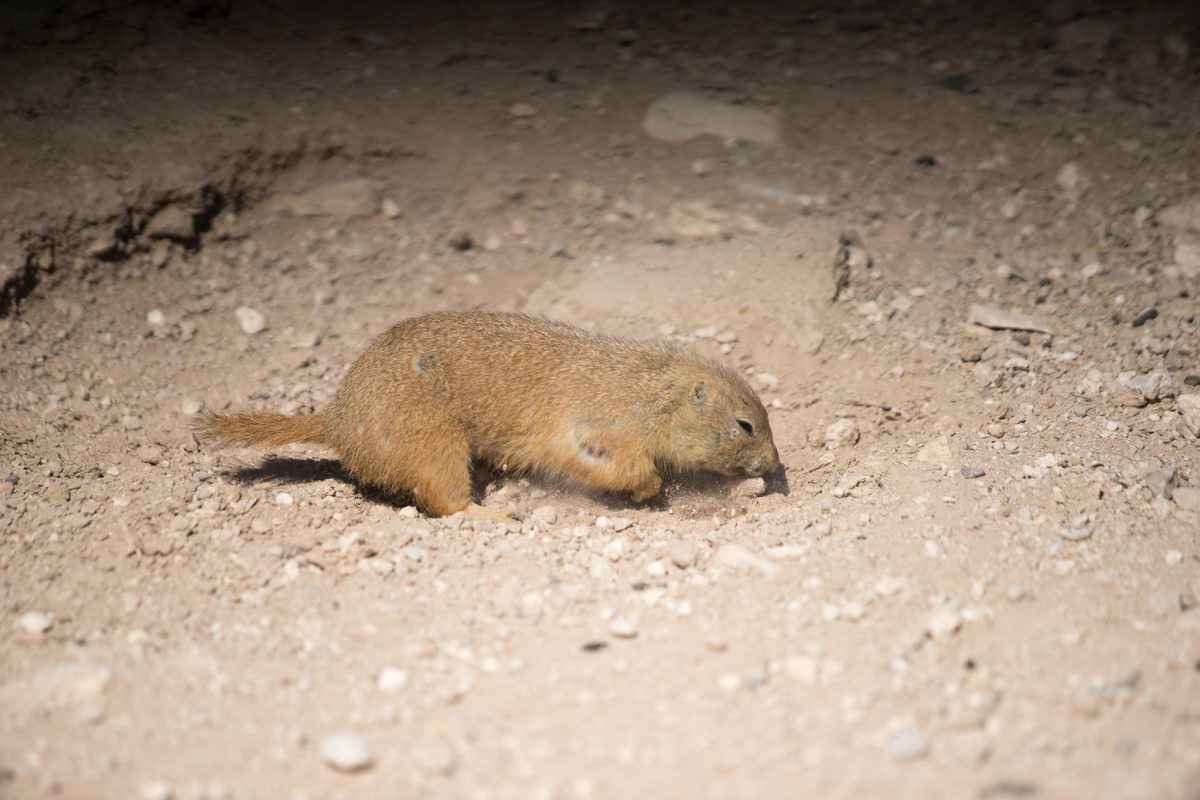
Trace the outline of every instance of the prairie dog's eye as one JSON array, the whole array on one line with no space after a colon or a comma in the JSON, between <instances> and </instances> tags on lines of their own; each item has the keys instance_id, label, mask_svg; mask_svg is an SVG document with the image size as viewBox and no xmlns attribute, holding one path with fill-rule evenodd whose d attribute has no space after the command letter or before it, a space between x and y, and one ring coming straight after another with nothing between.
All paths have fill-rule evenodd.
<instances>
[{"instance_id":1,"label":"prairie dog's eye","mask_svg":"<svg viewBox=\"0 0 1200 800\"><path fill-rule=\"evenodd\" d=\"M753 436L755 431L752 422L740 418L735 421L748 435Z\"/></svg>"}]
</instances>

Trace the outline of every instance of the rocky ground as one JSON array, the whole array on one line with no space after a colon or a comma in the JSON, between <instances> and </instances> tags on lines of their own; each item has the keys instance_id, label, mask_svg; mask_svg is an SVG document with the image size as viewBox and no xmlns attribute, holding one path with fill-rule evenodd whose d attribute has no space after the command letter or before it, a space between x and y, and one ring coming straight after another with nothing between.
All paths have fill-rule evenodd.
<instances>
[{"instance_id":1,"label":"rocky ground","mask_svg":"<svg viewBox=\"0 0 1200 800\"><path fill-rule=\"evenodd\" d=\"M1048 6L717 5L473 6L401 17L366 5L262 7L220 2L27 4L0 35L0 459L0 797L289 798L390 797L1200 797L1200 90L1195 19L1185 3L1113 7L1061 0ZM188 422L203 409L319 410L357 353L390 323L423 311L470 306L529 311L612 333L682 342L744 371L766 402L790 484L787 493L704 478L677 480L651 505L497 474L487 480L484 508L523 512L509 523L430 518L358 488L320 448L217 452L194 441Z\"/></svg>"}]
</instances>

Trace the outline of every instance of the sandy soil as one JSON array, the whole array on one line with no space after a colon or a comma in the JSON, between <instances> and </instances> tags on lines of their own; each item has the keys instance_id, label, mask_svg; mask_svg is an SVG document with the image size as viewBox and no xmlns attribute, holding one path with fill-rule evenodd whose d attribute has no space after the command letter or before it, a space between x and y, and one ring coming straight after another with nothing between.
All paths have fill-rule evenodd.
<instances>
[{"instance_id":1,"label":"sandy soil","mask_svg":"<svg viewBox=\"0 0 1200 800\"><path fill-rule=\"evenodd\" d=\"M1184 3L1111 10L1080 2L981 11L966 4L820 6L468 5L403 17L367 5L91 2L17 9L0 37L0 479L0 783L0 797L226 798L1025 797L1200 797L1200 136L1195 20ZM217 452L194 441L188 422L201 408L309 411L322 407L359 350L392 322L428 310L470 307L530 311L617 334L682 342L744 371L767 403L790 489L759 496L742 483L683 479L651 505L494 474L484 508L522 511L523 520L431 519L358 488L320 448ZM653 103L680 91L689 109L685 141L643 123Z\"/></svg>"}]
</instances>

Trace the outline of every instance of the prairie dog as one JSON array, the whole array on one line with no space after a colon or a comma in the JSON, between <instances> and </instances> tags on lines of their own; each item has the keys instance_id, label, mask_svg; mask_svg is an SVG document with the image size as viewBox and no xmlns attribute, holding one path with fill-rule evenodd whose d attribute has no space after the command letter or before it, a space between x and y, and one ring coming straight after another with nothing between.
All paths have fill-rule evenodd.
<instances>
[{"instance_id":1,"label":"prairie dog","mask_svg":"<svg viewBox=\"0 0 1200 800\"><path fill-rule=\"evenodd\" d=\"M373 341L351 367L328 406L319 413L293 416L274 413L206 414L195 423L200 436L225 445L277 446L298 441L329 446L356 479L391 493L410 494L425 513L441 516L465 509L471 500L471 463L486 462L506 470L535 473L609 491L630 492L637 503L659 494L663 472L709 471L729 475L761 476L781 469L766 410L752 388L732 369L662 342L641 342L595 334L566 324L513 313L464 311L434 313L403 320Z\"/></svg>"}]
</instances>

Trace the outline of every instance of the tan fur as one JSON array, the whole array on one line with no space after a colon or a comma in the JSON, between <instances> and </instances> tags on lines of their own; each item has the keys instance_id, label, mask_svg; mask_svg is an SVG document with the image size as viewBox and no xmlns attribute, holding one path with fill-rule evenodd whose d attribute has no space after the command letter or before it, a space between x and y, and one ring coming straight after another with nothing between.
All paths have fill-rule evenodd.
<instances>
[{"instance_id":1,"label":"tan fur","mask_svg":"<svg viewBox=\"0 0 1200 800\"><path fill-rule=\"evenodd\" d=\"M334 449L349 472L360 480L393 493L411 493L427 514L444 515L467 508L470 498L472 461L486 462L506 470L530 471L604 490L628 492L639 502L658 494L664 471L713 471L725 474L762 475L780 469L766 411L755 393L734 371L692 353L659 343L633 341L598 335L561 323L514 314L468 311L430 314L402 321L374 341L353 365L322 414L294 416L260 413L203 416L196 425L199 434L223 444L274 446L300 441L323 444Z\"/></svg>"}]
</instances>

